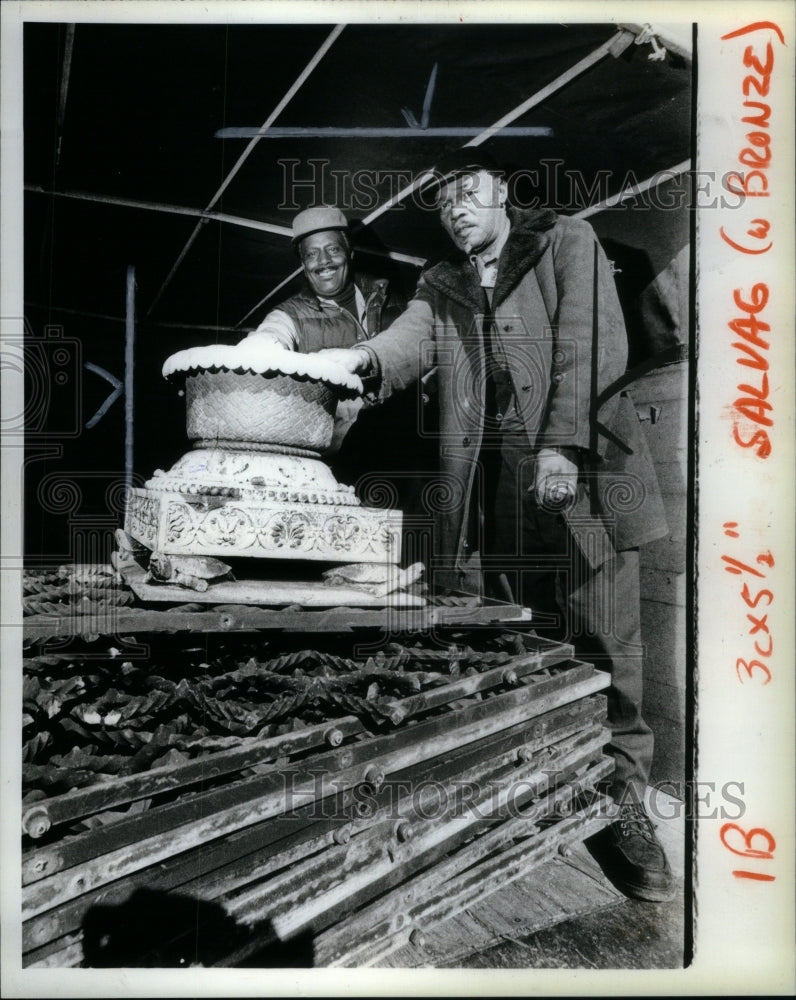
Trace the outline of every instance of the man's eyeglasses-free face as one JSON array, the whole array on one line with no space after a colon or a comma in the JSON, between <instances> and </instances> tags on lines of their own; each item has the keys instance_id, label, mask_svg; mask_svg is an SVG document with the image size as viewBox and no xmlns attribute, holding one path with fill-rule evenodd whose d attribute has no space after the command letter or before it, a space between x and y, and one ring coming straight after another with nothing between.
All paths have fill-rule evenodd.
<instances>
[{"instance_id":1,"label":"man's eyeglasses-free face","mask_svg":"<svg viewBox=\"0 0 796 1000\"><path fill-rule=\"evenodd\" d=\"M301 258L303 262L314 263L321 259L326 257L335 258L341 258L346 256L347 250L341 243L332 243L320 248L316 247L309 248L301 251Z\"/></svg>"}]
</instances>

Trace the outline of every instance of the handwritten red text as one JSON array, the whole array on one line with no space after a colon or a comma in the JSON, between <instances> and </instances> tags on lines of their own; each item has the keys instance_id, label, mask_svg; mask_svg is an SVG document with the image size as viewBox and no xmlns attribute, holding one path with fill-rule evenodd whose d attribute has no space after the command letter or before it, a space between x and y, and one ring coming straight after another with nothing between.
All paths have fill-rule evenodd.
<instances>
[{"instance_id":1,"label":"handwritten red text","mask_svg":"<svg viewBox=\"0 0 796 1000\"><path fill-rule=\"evenodd\" d=\"M743 145L736 158L741 169L727 174L724 183L727 191L742 198L768 198L771 194L769 176L773 158L772 126L772 106L769 97L775 64L774 37L784 46L785 40L781 27L770 21L757 21L723 35L722 41L756 34L755 42L745 46L742 58L744 73L741 84L742 102L741 122L746 128ZM757 379L737 384L738 397L733 404L734 413L733 436L738 447L751 449L758 458L769 458L772 448L768 429L773 427L773 406L769 396L769 338L770 326L760 315L769 301L769 285L761 281L754 284L748 294L738 288L733 292L736 314L727 324L737 338L732 345L737 352L736 362L759 373ZM724 242L740 254L758 256L768 253L773 246L770 219L759 214L728 232L722 224L719 231ZM764 47L761 38L767 36Z\"/></svg>"},{"instance_id":2,"label":"handwritten red text","mask_svg":"<svg viewBox=\"0 0 796 1000\"><path fill-rule=\"evenodd\" d=\"M745 627L752 642L752 656L748 658L737 657L736 662L736 673L741 684L750 679L762 685L768 684L773 677L767 662L774 653L774 640L769 626L767 609L772 605L774 598L773 590L762 585L767 573L762 567L773 568L775 563L771 551L764 551L752 559L741 559L726 554L721 557L726 572L743 577L743 585L739 593L745 607L746 620ZM734 538L739 537L736 522L727 522L724 526L725 535Z\"/></svg>"},{"instance_id":3,"label":"handwritten red text","mask_svg":"<svg viewBox=\"0 0 796 1000\"><path fill-rule=\"evenodd\" d=\"M767 458L771 453L771 442L766 428L773 427L773 405L769 398L768 362L767 353L771 343L761 335L770 333L770 326L760 315L768 303L769 291L767 284L760 282L753 286L749 295L736 288L733 294L736 309L740 312L729 323L729 329L740 339L733 342L732 347L739 353L735 363L755 370L760 373L756 383L738 383L737 390L743 394L734 401L733 408L736 414L733 424L733 436L737 444L743 448L754 448L758 457ZM752 436L743 436L739 424L739 418L754 425Z\"/></svg>"},{"instance_id":4,"label":"handwritten red text","mask_svg":"<svg viewBox=\"0 0 796 1000\"><path fill-rule=\"evenodd\" d=\"M767 829L759 827L746 831L736 824L732 823L722 825L720 832L720 838L724 847L732 853L747 859L762 861L773 861L776 844L775 839ZM733 875L738 878L745 878L757 881L773 882L777 876L769 873L753 870L733 870Z\"/></svg>"}]
</instances>

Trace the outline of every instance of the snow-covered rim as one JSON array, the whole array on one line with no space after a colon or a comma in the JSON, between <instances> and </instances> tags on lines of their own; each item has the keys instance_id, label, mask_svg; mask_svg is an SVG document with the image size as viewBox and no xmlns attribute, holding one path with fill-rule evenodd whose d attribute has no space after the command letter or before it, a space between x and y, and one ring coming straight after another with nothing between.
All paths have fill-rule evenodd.
<instances>
[{"instance_id":1,"label":"snow-covered rim","mask_svg":"<svg viewBox=\"0 0 796 1000\"><path fill-rule=\"evenodd\" d=\"M242 370L257 374L276 373L319 381L345 388L355 393L363 394L363 387L360 377L347 371L340 365L324 358L321 354L306 354L290 351L276 345L262 345L242 343L237 345L212 345L187 349L171 355L163 365L162 372L164 379L177 373L198 370L224 369L232 371Z\"/></svg>"}]
</instances>

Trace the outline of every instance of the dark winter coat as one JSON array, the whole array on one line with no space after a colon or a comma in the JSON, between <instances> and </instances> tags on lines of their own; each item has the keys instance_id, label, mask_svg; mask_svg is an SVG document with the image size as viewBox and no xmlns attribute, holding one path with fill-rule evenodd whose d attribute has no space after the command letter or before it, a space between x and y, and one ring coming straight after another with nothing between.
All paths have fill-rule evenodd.
<instances>
[{"instance_id":1,"label":"dark winter coat","mask_svg":"<svg viewBox=\"0 0 796 1000\"><path fill-rule=\"evenodd\" d=\"M506 360L531 456L543 447L581 448L583 473L577 501L566 516L576 541L596 566L616 550L632 548L667 533L655 470L632 402L626 394L611 394L592 415L592 405L626 371L627 347L625 327L611 269L589 223L548 212L510 211L511 231L500 258L492 302L494 335ZM367 343L382 372L382 399L414 382L436 365L438 372L441 479L451 491L451 502L441 505L436 524L436 548L453 569L446 582L455 589L467 559L465 513L469 508L477 460L483 441L486 363L482 329L485 302L477 273L464 255L435 265L424 273L407 311L385 332Z\"/></svg>"}]
</instances>

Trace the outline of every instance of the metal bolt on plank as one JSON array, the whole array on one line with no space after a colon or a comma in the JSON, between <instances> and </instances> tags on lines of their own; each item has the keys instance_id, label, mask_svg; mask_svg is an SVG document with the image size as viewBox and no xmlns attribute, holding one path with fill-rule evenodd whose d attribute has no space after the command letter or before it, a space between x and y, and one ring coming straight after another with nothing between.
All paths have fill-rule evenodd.
<instances>
[{"instance_id":1,"label":"metal bolt on plank","mask_svg":"<svg viewBox=\"0 0 796 1000\"><path fill-rule=\"evenodd\" d=\"M392 857L389 862L382 854L378 843L359 857L355 865L347 864L346 877L341 881L334 857L327 858L323 864L325 872L319 882L317 862L307 862L304 870L294 870L276 880L256 886L230 903L235 919L244 919L245 911L267 917L280 937L297 930L316 919L319 914L358 892L364 892L371 897L378 892L378 885L385 878L390 878L396 864L409 864L413 855L430 860L429 851L434 854L442 847L449 850L476 818L457 816L454 808L449 819L429 821L425 824L427 829L414 851L412 844L404 845L399 852L388 852ZM505 823L478 840L487 847L473 846L477 852L484 850L489 854L497 847L509 842ZM589 741L586 746L578 747L576 739L567 754L567 766L571 767L585 753L591 753L605 742L604 734ZM522 817L508 822L509 829L515 828L526 837L527 820ZM434 870L430 877L444 879L445 865L459 866L455 859ZM552 802L572 789L561 789L549 796ZM525 795L514 797L518 805ZM492 811L500 807L500 802L494 802ZM328 884L325 889L321 884L325 880Z\"/></svg>"},{"instance_id":2,"label":"metal bolt on plank","mask_svg":"<svg viewBox=\"0 0 796 1000\"><path fill-rule=\"evenodd\" d=\"M411 932L409 939L410 943L416 948L421 949L425 949L426 945L426 936L418 927Z\"/></svg>"},{"instance_id":3,"label":"metal bolt on plank","mask_svg":"<svg viewBox=\"0 0 796 1000\"><path fill-rule=\"evenodd\" d=\"M378 788L384 783L385 777L384 770L380 767L376 765L370 765L365 769L364 776L364 782L374 788Z\"/></svg>"},{"instance_id":4,"label":"metal bolt on plank","mask_svg":"<svg viewBox=\"0 0 796 1000\"><path fill-rule=\"evenodd\" d=\"M334 842L339 845L347 844L350 840L351 836L351 829L350 825L346 825L334 831L333 836Z\"/></svg>"},{"instance_id":5,"label":"metal bolt on plank","mask_svg":"<svg viewBox=\"0 0 796 1000\"><path fill-rule=\"evenodd\" d=\"M412 839L414 835L414 828L407 820L401 820L395 825L394 832L396 838L400 843L404 843Z\"/></svg>"},{"instance_id":6,"label":"metal bolt on plank","mask_svg":"<svg viewBox=\"0 0 796 1000\"><path fill-rule=\"evenodd\" d=\"M28 810L24 815L22 824L23 832L35 839L39 838L45 834L51 827L51 822L46 808L41 807Z\"/></svg>"}]
</instances>

